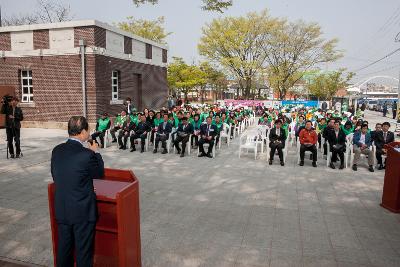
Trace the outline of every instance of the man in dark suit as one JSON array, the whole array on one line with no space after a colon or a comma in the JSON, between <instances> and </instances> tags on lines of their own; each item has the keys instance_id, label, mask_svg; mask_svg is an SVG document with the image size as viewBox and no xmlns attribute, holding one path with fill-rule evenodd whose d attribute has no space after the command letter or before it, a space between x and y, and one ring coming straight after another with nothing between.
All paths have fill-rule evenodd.
<instances>
[{"instance_id":1,"label":"man in dark suit","mask_svg":"<svg viewBox=\"0 0 400 267\"><path fill-rule=\"evenodd\" d=\"M193 132L193 125L189 123L188 122L188 118L184 117L183 116L182 121L177 128L176 137L174 143L175 148L177 149L177 153L180 154L180 157L184 157L184 155L187 143L189 141L190 137L190 136ZM183 149L179 148L179 143L182 142L182 148Z\"/></svg>"},{"instance_id":2,"label":"man in dark suit","mask_svg":"<svg viewBox=\"0 0 400 267\"><path fill-rule=\"evenodd\" d=\"M77 267L93 266L93 257L95 226L97 218L96 199L95 191L93 185L93 179L98 179L104 177L104 164L101 155L97 152L98 146L96 142L89 143L89 149L84 146L89 137L88 122L84 117L78 116L73 116L68 123L68 129L69 137L68 141L57 146L53 150L51 160L51 171L53 179L55 183L55 214L58 230L57 267L72 267L75 253Z\"/></svg>"},{"instance_id":3,"label":"man in dark suit","mask_svg":"<svg viewBox=\"0 0 400 267\"><path fill-rule=\"evenodd\" d=\"M129 97L127 97L125 103L124 103L125 105L127 114L130 115L134 113L135 111L136 113L136 108L134 106L131 102L131 98Z\"/></svg>"},{"instance_id":4,"label":"man in dark suit","mask_svg":"<svg viewBox=\"0 0 400 267\"><path fill-rule=\"evenodd\" d=\"M150 125L146 120L146 118L144 114L140 114L139 117L140 121L136 127L135 131L131 134L130 138L131 148L130 152L136 151L135 144L135 140L140 138L141 140L141 153L145 152L144 151L145 143L146 138L147 140L147 133L151 132L151 130L152 130Z\"/></svg>"},{"instance_id":5,"label":"man in dark suit","mask_svg":"<svg viewBox=\"0 0 400 267\"><path fill-rule=\"evenodd\" d=\"M126 120L123 124L120 133L119 131L118 139L119 149L127 150L125 149L127 149L126 144L127 146L127 141L130 136L131 131L134 131L136 127L136 124L132 121L131 120L129 116L128 116Z\"/></svg>"},{"instance_id":6,"label":"man in dark suit","mask_svg":"<svg viewBox=\"0 0 400 267\"><path fill-rule=\"evenodd\" d=\"M199 145L199 150L200 152L199 157L202 157L206 156L207 157L212 158L212 151L214 144L215 137L217 136L218 132L217 126L216 125L212 125L212 118L210 115L206 120L207 124L202 124L200 128L200 139L198 143ZM206 154L204 150L204 146L205 142L209 144L208 151Z\"/></svg>"},{"instance_id":7,"label":"man in dark suit","mask_svg":"<svg viewBox=\"0 0 400 267\"><path fill-rule=\"evenodd\" d=\"M333 130L327 132L327 138L329 145L330 151L332 152L332 156L331 161L329 166L333 169L335 169L335 165L333 163L337 161L337 157L339 154L340 161L340 165L339 169L343 169L344 167L344 153L346 149L346 135L342 129L340 128L341 124L339 120L335 120L334 126Z\"/></svg>"},{"instance_id":8,"label":"man in dark suit","mask_svg":"<svg viewBox=\"0 0 400 267\"><path fill-rule=\"evenodd\" d=\"M21 123L20 123L23 119L23 114L21 108L17 106L19 101L17 97L12 97L9 104L3 103L1 111L2 114L5 114L6 118L6 131L8 147L9 152L11 158L19 158L21 153L20 144L20 135ZM16 156L14 153L13 139L14 139L16 150Z\"/></svg>"},{"instance_id":9,"label":"man in dark suit","mask_svg":"<svg viewBox=\"0 0 400 267\"><path fill-rule=\"evenodd\" d=\"M278 150L278 153L280 161L281 166L284 166L283 148L285 147L286 135L285 130L281 129L282 123L283 122L279 119L275 121L275 127L270 131L269 136L270 143L269 145L271 149L270 153L269 164L269 165L273 165L272 164L276 150Z\"/></svg>"},{"instance_id":10,"label":"man in dark suit","mask_svg":"<svg viewBox=\"0 0 400 267\"><path fill-rule=\"evenodd\" d=\"M386 155L386 149L384 149L384 145L389 143L394 142L394 133L390 131L389 132L390 127L390 123L385 121L382 125L382 131L379 132L375 134L374 143L375 141L376 151L376 157L378 165L378 170L381 170L385 168L382 161L382 155Z\"/></svg>"},{"instance_id":11,"label":"man in dark suit","mask_svg":"<svg viewBox=\"0 0 400 267\"><path fill-rule=\"evenodd\" d=\"M167 152L167 145L166 141L169 139L169 135L172 131L172 125L168 120L168 114L166 113L164 114L163 115L163 122L158 125L155 141L155 147L153 153L157 153L158 145L160 141L162 142L162 146L163 150L162 154L166 154Z\"/></svg>"}]
</instances>

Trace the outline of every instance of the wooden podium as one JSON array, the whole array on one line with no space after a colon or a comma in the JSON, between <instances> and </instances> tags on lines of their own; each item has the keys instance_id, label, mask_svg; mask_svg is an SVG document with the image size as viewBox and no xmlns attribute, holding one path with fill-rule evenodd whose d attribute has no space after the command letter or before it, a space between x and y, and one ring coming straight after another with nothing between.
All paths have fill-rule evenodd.
<instances>
[{"instance_id":1,"label":"wooden podium","mask_svg":"<svg viewBox=\"0 0 400 267\"><path fill-rule=\"evenodd\" d=\"M105 169L105 177L100 180L92 180L96 189L98 213L99 217L96 226L94 260L94 266L121 267L141 267L141 261L140 221L139 202L139 183L132 171ZM54 201L55 185L52 183L48 185L49 205L53 247L54 263L56 267L56 264L58 238L57 225L55 218Z\"/></svg>"},{"instance_id":2,"label":"wooden podium","mask_svg":"<svg viewBox=\"0 0 400 267\"><path fill-rule=\"evenodd\" d=\"M387 153L385 173L382 201L381 206L391 211L396 213L400 213L400 156L400 152L395 150L400 147L400 142L392 142L392 143L385 145L384 148L387 149Z\"/></svg>"}]
</instances>

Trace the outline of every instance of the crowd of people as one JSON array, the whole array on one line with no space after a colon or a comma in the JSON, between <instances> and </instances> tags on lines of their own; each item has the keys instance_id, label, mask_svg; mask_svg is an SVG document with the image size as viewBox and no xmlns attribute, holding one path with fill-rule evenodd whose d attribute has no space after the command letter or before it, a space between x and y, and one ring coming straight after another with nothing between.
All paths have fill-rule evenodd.
<instances>
[{"instance_id":1,"label":"crowd of people","mask_svg":"<svg viewBox=\"0 0 400 267\"><path fill-rule=\"evenodd\" d=\"M99 139L102 148L104 145L104 137L108 129L111 135L113 143L118 143L119 149L124 150L128 149L128 139L130 144L130 152L136 151L136 144L140 143L140 152L144 153L146 142L153 143L154 147L153 153L158 153L160 142L162 155L168 153L168 144L173 145L180 156L184 157L188 144L193 149L199 149L199 157L212 157L213 148L220 142L220 134L224 128L224 124L233 129L241 122L247 118L257 115L259 116L258 125L263 125L268 128L266 141L268 139L270 149L269 158L269 165L273 164L275 153L279 156L280 164L284 167L284 158L283 151L289 138L293 144L299 142L299 165L303 167L306 151L311 152L312 167L317 167L317 155L320 148L323 152L324 158L330 158L329 167L336 169L335 163L339 161L339 170L344 168L345 153L354 152L352 169L356 171L362 154L367 156L368 168L373 173L375 157L379 170L386 168L382 156L386 154L384 145L394 141L394 133L390 131L390 122L377 123L374 130L370 130L368 121L349 112L341 112L324 108L295 106L273 107L254 106L250 107L213 105L196 106L188 105L174 106L156 111L145 108L142 112L137 112L128 101L125 109L112 120L106 112L97 122L96 130L92 135L93 140ZM208 144L207 152L203 144Z\"/></svg>"},{"instance_id":2,"label":"crowd of people","mask_svg":"<svg viewBox=\"0 0 400 267\"><path fill-rule=\"evenodd\" d=\"M96 129L92 136L92 140L100 140L100 147L104 147L105 137L107 130L111 133L113 143L118 143L119 149L124 150L128 150L128 139L130 142L130 152L136 151L136 144L140 142L140 152L143 153L147 142L153 143L154 147L153 153L157 153L161 141L162 154L168 153L167 142L170 139L177 152L181 157L185 157L185 152L188 144L194 149L199 149L199 157L207 157L212 158L213 148L220 142L220 134L225 123L232 127L236 125L253 114L253 109L242 107L222 107L217 105L201 107L187 106L175 106L170 109L164 107L158 111L151 110L146 108L141 112L137 112L132 108L122 110L120 114L117 114L113 122L108 114L104 113L98 120L96 125ZM203 146L208 143L207 152Z\"/></svg>"}]
</instances>

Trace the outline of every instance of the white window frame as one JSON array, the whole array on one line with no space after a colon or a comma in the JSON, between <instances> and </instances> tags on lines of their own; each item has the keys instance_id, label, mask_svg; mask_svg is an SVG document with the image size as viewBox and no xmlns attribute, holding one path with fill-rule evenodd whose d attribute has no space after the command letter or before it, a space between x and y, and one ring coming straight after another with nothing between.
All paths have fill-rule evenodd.
<instances>
[{"instance_id":1,"label":"white window frame","mask_svg":"<svg viewBox=\"0 0 400 267\"><path fill-rule=\"evenodd\" d=\"M119 99L119 87L120 71L118 70L113 70L112 73L111 81L112 93L112 99L110 100L114 101Z\"/></svg>"},{"instance_id":2,"label":"white window frame","mask_svg":"<svg viewBox=\"0 0 400 267\"><path fill-rule=\"evenodd\" d=\"M21 70L21 88L22 90L21 95L22 97L21 102L24 103L32 103L34 102L33 97L33 87L32 80L33 82L32 75L32 70ZM23 83L26 81L26 84ZM25 91L26 88L26 93Z\"/></svg>"}]
</instances>

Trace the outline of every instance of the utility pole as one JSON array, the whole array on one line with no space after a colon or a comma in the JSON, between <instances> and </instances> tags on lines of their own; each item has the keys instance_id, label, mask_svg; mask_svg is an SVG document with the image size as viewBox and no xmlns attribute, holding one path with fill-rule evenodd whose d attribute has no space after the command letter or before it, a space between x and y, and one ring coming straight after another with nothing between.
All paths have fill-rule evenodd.
<instances>
[{"instance_id":1,"label":"utility pole","mask_svg":"<svg viewBox=\"0 0 400 267\"><path fill-rule=\"evenodd\" d=\"M2 15L1 4L0 7L0 27L2 27Z\"/></svg>"},{"instance_id":2,"label":"utility pole","mask_svg":"<svg viewBox=\"0 0 400 267\"><path fill-rule=\"evenodd\" d=\"M400 111L400 70L399 72L399 76L398 91L397 108L397 115L396 113L397 119L397 123L400 123L400 115L399 117ZM400 32L396 35L395 42L400 42Z\"/></svg>"}]
</instances>

